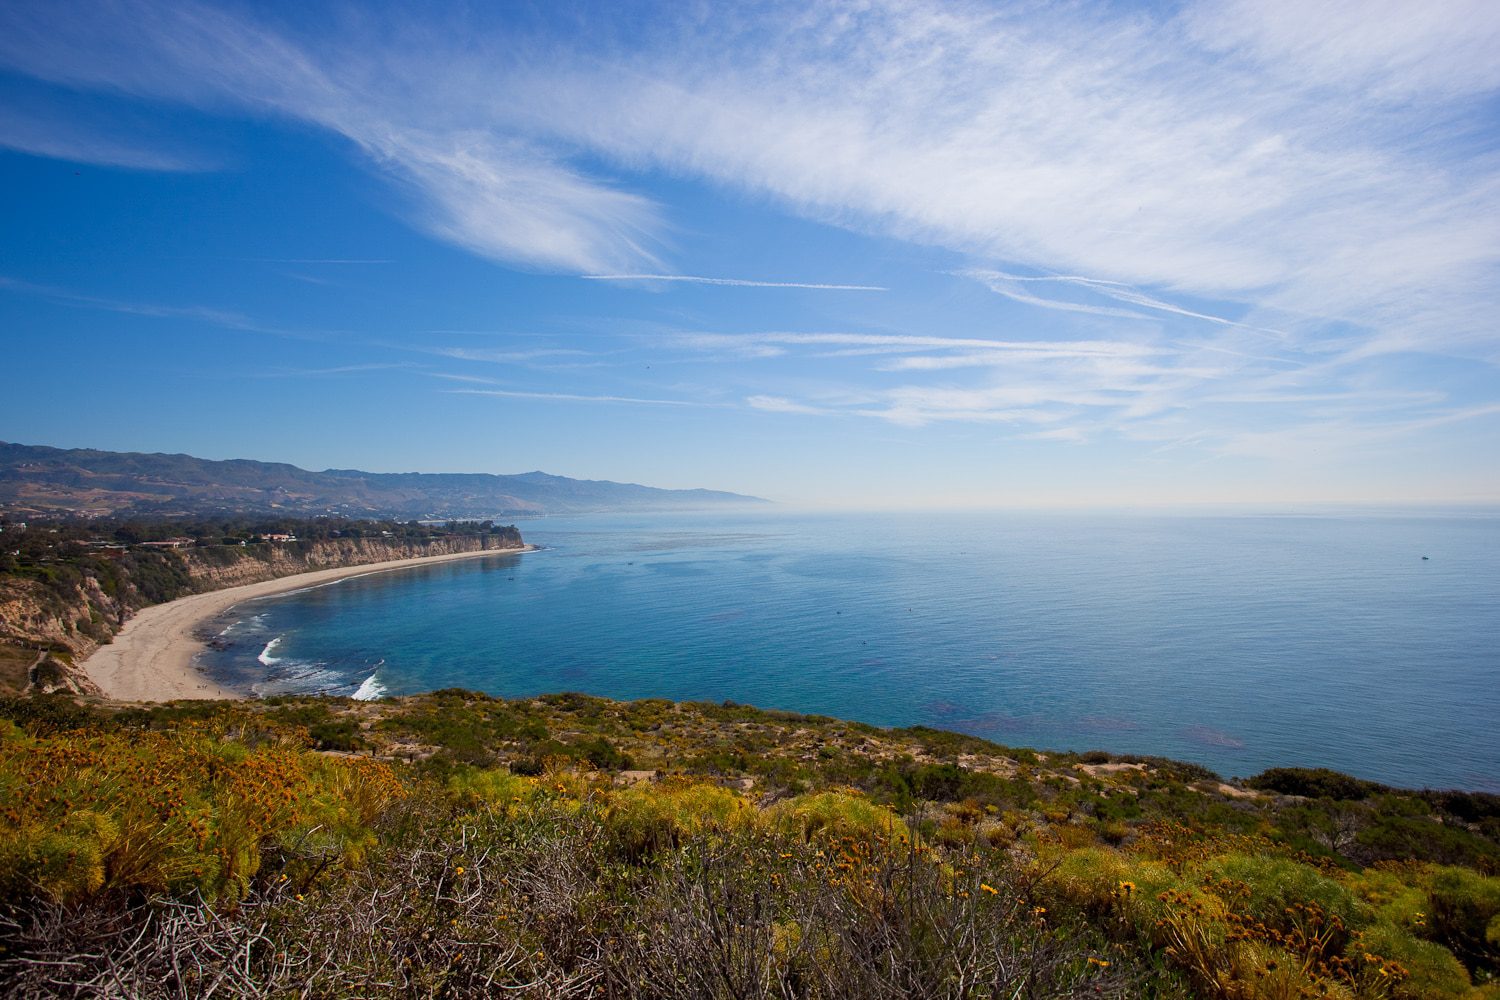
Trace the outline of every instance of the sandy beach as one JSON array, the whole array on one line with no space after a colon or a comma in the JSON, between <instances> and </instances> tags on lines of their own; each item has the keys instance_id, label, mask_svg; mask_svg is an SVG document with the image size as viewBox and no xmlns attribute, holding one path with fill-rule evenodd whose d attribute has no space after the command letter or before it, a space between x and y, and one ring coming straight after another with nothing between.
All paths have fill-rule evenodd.
<instances>
[{"instance_id":1,"label":"sandy beach","mask_svg":"<svg viewBox=\"0 0 1500 1000\"><path fill-rule=\"evenodd\" d=\"M245 601L358 576L456 560L534 551L534 545L512 550L486 550L400 560L314 571L192 596L145 608L129 620L110 644L101 647L82 664L86 673L111 700L158 702L182 699L237 699L245 696L214 683L195 668L193 658L206 647L197 634L199 624Z\"/></svg>"}]
</instances>

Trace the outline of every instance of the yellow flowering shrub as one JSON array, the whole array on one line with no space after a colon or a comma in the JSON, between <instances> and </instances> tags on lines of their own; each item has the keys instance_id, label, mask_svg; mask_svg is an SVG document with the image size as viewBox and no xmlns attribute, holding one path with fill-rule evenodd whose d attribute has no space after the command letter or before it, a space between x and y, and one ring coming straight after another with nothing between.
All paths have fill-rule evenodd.
<instances>
[{"instance_id":1,"label":"yellow flowering shrub","mask_svg":"<svg viewBox=\"0 0 1500 1000\"><path fill-rule=\"evenodd\" d=\"M756 820L755 808L734 792L709 783L673 783L657 785L642 784L613 793L604 812L605 825L618 849L627 857L637 859L677 846L685 836L703 833L722 833L754 824Z\"/></svg>"},{"instance_id":2,"label":"yellow flowering shrub","mask_svg":"<svg viewBox=\"0 0 1500 1000\"><path fill-rule=\"evenodd\" d=\"M831 791L799 796L776 804L767 811L767 820L781 832L795 836L806 842L833 840L846 836L866 837L905 844L911 833L902 818L886 806L875 804L860 796L843 792Z\"/></svg>"},{"instance_id":3,"label":"yellow flowering shrub","mask_svg":"<svg viewBox=\"0 0 1500 1000\"><path fill-rule=\"evenodd\" d=\"M275 742L254 748L193 729L176 732L79 732L32 739L7 737L0 748L0 890L21 895L41 894L64 901L117 886L175 893L195 888L209 896L242 894L260 864L262 851L268 844L301 845L326 858L331 851L356 859L371 841L367 827L384 804L401 793L399 784L387 765L366 760L329 758Z\"/></svg>"}]
</instances>

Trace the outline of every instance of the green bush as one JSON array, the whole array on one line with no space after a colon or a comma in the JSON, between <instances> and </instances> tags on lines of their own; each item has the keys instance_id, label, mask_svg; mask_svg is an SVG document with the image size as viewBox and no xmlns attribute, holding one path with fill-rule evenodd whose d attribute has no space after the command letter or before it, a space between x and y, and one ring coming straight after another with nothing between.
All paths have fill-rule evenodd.
<instances>
[{"instance_id":1,"label":"green bush","mask_svg":"<svg viewBox=\"0 0 1500 1000\"><path fill-rule=\"evenodd\" d=\"M755 810L743 799L726 789L705 783L660 785L642 784L614 794L605 813L605 825L617 850L628 860L639 861L679 846L686 837L712 833L723 833L755 823Z\"/></svg>"},{"instance_id":2,"label":"green bush","mask_svg":"<svg viewBox=\"0 0 1500 1000\"><path fill-rule=\"evenodd\" d=\"M1242 904L1248 913L1272 926L1287 926L1288 912L1299 905L1315 904L1327 918L1337 917L1351 932L1367 925L1374 919L1372 909L1346 886L1311 867L1288 859L1262 855L1232 854L1209 862L1202 867L1203 874L1242 883L1250 890Z\"/></svg>"},{"instance_id":3,"label":"green bush","mask_svg":"<svg viewBox=\"0 0 1500 1000\"><path fill-rule=\"evenodd\" d=\"M1429 890L1429 922L1432 938L1447 947L1473 972L1500 973L1500 890L1500 878L1486 877L1464 868L1443 868L1434 875Z\"/></svg>"},{"instance_id":4,"label":"green bush","mask_svg":"<svg viewBox=\"0 0 1500 1000\"><path fill-rule=\"evenodd\" d=\"M630 755L622 753L603 737L599 737L584 743L578 748L586 759L595 767L601 770L612 771L626 770L632 768L633 760Z\"/></svg>"},{"instance_id":5,"label":"green bush","mask_svg":"<svg viewBox=\"0 0 1500 1000\"><path fill-rule=\"evenodd\" d=\"M1386 790L1383 786L1325 768L1272 768L1248 780L1249 787L1278 794L1300 796L1310 798L1325 798L1341 801L1357 801Z\"/></svg>"},{"instance_id":6,"label":"green bush","mask_svg":"<svg viewBox=\"0 0 1500 1000\"><path fill-rule=\"evenodd\" d=\"M1431 941L1420 940L1387 923L1369 928L1357 943L1361 949L1398 963L1407 971L1409 978L1400 986L1403 995L1419 998L1466 997L1472 986L1468 972L1449 950Z\"/></svg>"},{"instance_id":7,"label":"green bush","mask_svg":"<svg viewBox=\"0 0 1500 1000\"><path fill-rule=\"evenodd\" d=\"M775 804L767 813L768 822L784 833L806 842L828 841L847 836L882 842L907 843L912 835L905 822L891 810L861 797L841 792L824 792L800 796Z\"/></svg>"}]
</instances>

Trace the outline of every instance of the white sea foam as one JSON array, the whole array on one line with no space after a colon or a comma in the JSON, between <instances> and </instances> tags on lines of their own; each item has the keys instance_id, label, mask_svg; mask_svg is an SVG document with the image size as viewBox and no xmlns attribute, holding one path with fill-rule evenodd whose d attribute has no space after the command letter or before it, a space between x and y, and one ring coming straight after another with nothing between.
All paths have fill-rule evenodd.
<instances>
[{"instance_id":1,"label":"white sea foam","mask_svg":"<svg viewBox=\"0 0 1500 1000\"><path fill-rule=\"evenodd\" d=\"M364 680L351 697L356 700L369 701L377 700L386 695L388 689L377 679L378 670Z\"/></svg>"},{"instance_id":2,"label":"white sea foam","mask_svg":"<svg viewBox=\"0 0 1500 1000\"><path fill-rule=\"evenodd\" d=\"M281 658L272 655L277 646L282 642L284 636L277 636L269 641L257 658L260 663L266 666L273 666L282 662Z\"/></svg>"},{"instance_id":3,"label":"white sea foam","mask_svg":"<svg viewBox=\"0 0 1500 1000\"><path fill-rule=\"evenodd\" d=\"M319 694L334 693L340 689L347 690L347 683L339 672L318 661L299 661L282 659L276 661L276 669L264 679L252 685L251 690L257 697L288 694Z\"/></svg>"}]
</instances>

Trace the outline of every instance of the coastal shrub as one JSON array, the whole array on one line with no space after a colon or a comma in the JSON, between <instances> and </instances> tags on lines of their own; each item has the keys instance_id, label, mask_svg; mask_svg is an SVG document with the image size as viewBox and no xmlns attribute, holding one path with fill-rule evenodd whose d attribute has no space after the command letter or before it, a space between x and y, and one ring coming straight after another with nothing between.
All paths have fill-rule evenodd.
<instances>
[{"instance_id":1,"label":"coastal shrub","mask_svg":"<svg viewBox=\"0 0 1500 1000\"><path fill-rule=\"evenodd\" d=\"M675 711L676 705L667 699L649 698L624 703L620 706L622 721L628 728L637 732L649 731L660 727Z\"/></svg>"},{"instance_id":2,"label":"coastal shrub","mask_svg":"<svg viewBox=\"0 0 1500 1000\"><path fill-rule=\"evenodd\" d=\"M510 740L530 744L546 739L546 728L536 719L527 717L517 707L487 696L456 689L448 689L428 696L398 715L382 719L377 725L383 731L402 736L437 748L439 756L455 762L483 765L493 763L501 746Z\"/></svg>"},{"instance_id":3,"label":"coastal shrub","mask_svg":"<svg viewBox=\"0 0 1500 1000\"><path fill-rule=\"evenodd\" d=\"M915 852L884 853L853 837L814 851L779 842L773 830L770 839L737 838L716 848L689 841L641 904L641 919L660 933L626 936L612 968L611 991L618 995L693 998L709 996L894 997L946 997L1183 996L1180 984L1113 951L1082 927L1050 923L1022 904L1001 879L933 863Z\"/></svg>"},{"instance_id":4,"label":"coastal shrub","mask_svg":"<svg viewBox=\"0 0 1500 1000\"><path fill-rule=\"evenodd\" d=\"M383 848L349 876L304 887L278 878L257 880L237 906L217 909L177 905L119 911L40 907L5 929L0 979L14 997L55 996L61 962L73 983L107 983L97 994L149 999L183 996L461 997L499 995L669 998L794 996L815 1000L854 997L1028 997L1049 1000L1078 996L1183 1000L1188 992L1170 974L1070 923L1034 915L996 877L990 881L906 854L858 864L858 881L837 857L787 843L773 831L746 828L687 835L677 849L629 866L611 861L612 845L593 822L593 811L572 818L540 806L531 817L473 816L456 825L429 788L389 810Z\"/></svg>"},{"instance_id":5,"label":"coastal shrub","mask_svg":"<svg viewBox=\"0 0 1500 1000\"><path fill-rule=\"evenodd\" d=\"M1500 878L1486 877L1465 868L1450 867L1437 870L1431 879L1429 891L1429 924L1431 938L1449 949L1472 971L1492 974L1500 973Z\"/></svg>"},{"instance_id":6,"label":"coastal shrub","mask_svg":"<svg viewBox=\"0 0 1500 1000\"><path fill-rule=\"evenodd\" d=\"M534 802L540 794L540 787L535 780L510 771L467 767L456 770L448 779L446 789L459 809L470 811L482 809L506 813ZM537 774L542 773L539 766Z\"/></svg>"},{"instance_id":7,"label":"coastal shrub","mask_svg":"<svg viewBox=\"0 0 1500 1000\"><path fill-rule=\"evenodd\" d=\"M972 770L951 762L916 765L909 761L898 764L888 764L879 770L869 769L868 779L874 790L886 797L901 811L908 811L915 801L955 802L970 799L1002 807L1028 806L1037 800L1037 792L1029 782L1017 781L991 772Z\"/></svg>"},{"instance_id":8,"label":"coastal shrub","mask_svg":"<svg viewBox=\"0 0 1500 1000\"><path fill-rule=\"evenodd\" d=\"M723 833L754 825L756 818L754 808L737 794L712 784L667 782L662 784L639 784L613 794L604 815L604 824L617 851L628 860L638 861L678 847L687 837Z\"/></svg>"},{"instance_id":9,"label":"coastal shrub","mask_svg":"<svg viewBox=\"0 0 1500 1000\"><path fill-rule=\"evenodd\" d=\"M714 746L688 757L684 762L684 770L693 774L725 775L742 773L752 768L753 760L743 752L729 747Z\"/></svg>"},{"instance_id":10,"label":"coastal shrub","mask_svg":"<svg viewBox=\"0 0 1500 1000\"><path fill-rule=\"evenodd\" d=\"M1500 795L1490 793L1451 791L1421 793L1424 797L1445 813L1467 824L1483 825L1488 821L1500 820Z\"/></svg>"},{"instance_id":11,"label":"coastal shrub","mask_svg":"<svg viewBox=\"0 0 1500 1000\"><path fill-rule=\"evenodd\" d=\"M599 720L611 703L604 699L576 692L564 692L556 694L543 695L539 700L552 707L575 716L584 721Z\"/></svg>"},{"instance_id":12,"label":"coastal shrub","mask_svg":"<svg viewBox=\"0 0 1500 1000\"><path fill-rule=\"evenodd\" d=\"M268 729L264 720L244 708L242 704L202 700L184 700L145 706L134 706L117 711L106 725L123 731L138 730L171 730L196 727L216 733L243 732Z\"/></svg>"},{"instance_id":13,"label":"coastal shrub","mask_svg":"<svg viewBox=\"0 0 1500 1000\"><path fill-rule=\"evenodd\" d=\"M1178 874L1160 862L1146 861L1103 848L1072 850L1043 869L1042 890L1060 905L1079 908L1097 925L1124 941L1137 941L1189 976L1198 995L1233 1000L1289 1000L1296 996L1344 996L1334 984L1311 975L1303 962L1287 952L1275 939L1246 933L1235 917L1241 901L1225 884Z\"/></svg>"},{"instance_id":14,"label":"coastal shrub","mask_svg":"<svg viewBox=\"0 0 1500 1000\"><path fill-rule=\"evenodd\" d=\"M1409 810L1391 813L1374 813L1365 827L1356 834L1353 849L1348 852L1367 862L1381 859L1431 861L1439 864L1468 866L1490 871L1500 870L1500 849L1493 841L1460 826L1445 823L1425 813L1423 806L1422 813L1414 816ZM1406 802L1421 804L1409 798Z\"/></svg>"},{"instance_id":15,"label":"coastal shrub","mask_svg":"<svg viewBox=\"0 0 1500 1000\"><path fill-rule=\"evenodd\" d=\"M848 836L873 840L907 842L912 834L903 819L886 807L871 802L863 797L842 792L823 792L794 798L777 803L767 813L767 821L779 830L804 842L826 841Z\"/></svg>"},{"instance_id":16,"label":"coastal shrub","mask_svg":"<svg viewBox=\"0 0 1500 1000\"><path fill-rule=\"evenodd\" d=\"M1049 899L1068 904L1096 917L1105 918L1115 930L1149 938L1151 929L1167 912L1162 895L1169 892L1187 891L1199 902L1208 907L1210 898L1161 863L1134 857L1106 847L1086 847L1068 851L1056 859L1041 858L1035 863L1042 891Z\"/></svg>"},{"instance_id":17,"label":"coastal shrub","mask_svg":"<svg viewBox=\"0 0 1500 1000\"><path fill-rule=\"evenodd\" d=\"M1057 757L1009 769L992 743L964 766L929 754L920 738L713 705L722 722L691 707L649 702L631 725L633 706L605 702L591 719L539 701L504 702L456 691L371 705L336 699L285 698L223 707L194 703L109 713L40 704L28 726L0 718L0 897L0 994L50 996L45 984L17 991L7 975L45 983L40 962L84 961L77 974L116 984L117 995L201 995L222 975L251 985L214 987L222 995L418 996L531 991L693 996L710 981L803 996L975 995L977 979L1038 962L1037 988L1163 997L1202 996L1234 999L1480 997L1500 989L1477 958L1467 970L1448 947L1488 948L1500 934L1500 919L1481 909L1493 879L1405 861L1351 871L1300 855L1289 830L1311 830L1303 814L1357 819L1339 834L1351 860L1363 860L1356 834L1387 822L1432 824L1482 840L1432 793L1373 793L1358 801L1237 799L1172 780L1163 768L1085 776ZM395 771L371 760L310 753L303 737L319 725L364 719L376 753L413 741L439 748L450 731L511 768L473 766L446 752ZM730 778L751 773L767 808L712 782L676 779L621 788L585 761L593 743L669 772L711 758ZM1459 798L1452 807L1485 822L1487 800ZM167 964L169 955L198 954L201 973ZM562 739L542 742L524 735L551 724ZM983 978L1013 993L1023 981ZM925 801L912 786L952 798ZM25 763L50 754L52 771ZM1436 927L1437 898L1451 911ZM39 788L55 801L34 809ZM912 844L912 825L932 835Z\"/></svg>"},{"instance_id":18,"label":"coastal shrub","mask_svg":"<svg viewBox=\"0 0 1500 1000\"><path fill-rule=\"evenodd\" d=\"M56 899L75 899L98 890L105 881L104 855L119 834L106 819L89 810L78 810L51 827L29 820L8 825L4 837L0 839L0 891L14 897L44 895Z\"/></svg>"},{"instance_id":19,"label":"coastal shrub","mask_svg":"<svg viewBox=\"0 0 1500 1000\"><path fill-rule=\"evenodd\" d=\"M361 736L358 722L353 716L337 716L325 703L302 703L274 709L267 713L267 717L285 725L299 727L305 731L312 746L320 750L352 751L365 748L367 744Z\"/></svg>"},{"instance_id":20,"label":"coastal shrub","mask_svg":"<svg viewBox=\"0 0 1500 1000\"><path fill-rule=\"evenodd\" d=\"M1246 784L1252 788L1284 795L1312 798L1325 798L1340 801L1357 801L1386 790L1384 786L1325 768L1273 768L1247 780Z\"/></svg>"},{"instance_id":21,"label":"coastal shrub","mask_svg":"<svg viewBox=\"0 0 1500 1000\"><path fill-rule=\"evenodd\" d=\"M26 731L36 735L43 735L104 726L109 721L106 714L78 701L69 695L60 693L17 697L0 698L0 718L8 719Z\"/></svg>"},{"instance_id":22,"label":"coastal shrub","mask_svg":"<svg viewBox=\"0 0 1500 1000\"><path fill-rule=\"evenodd\" d=\"M947 762L939 764L927 765L911 769L905 776L911 790L916 797L932 801L949 802L958 800L964 793L967 770L956 764Z\"/></svg>"},{"instance_id":23,"label":"coastal shrub","mask_svg":"<svg viewBox=\"0 0 1500 1000\"><path fill-rule=\"evenodd\" d=\"M1417 940L1403 927L1375 916L1371 905L1346 886L1308 866L1283 858L1234 854L1208 858L1176 872L1164 864L1102 848L1085 848L1038 861L1040 891L1058 905L1082 910L1095 925L1149 947L1189 975L1201 995L1239 1000L1246 998L1448 996L1453 988L1467 988L1467 977L1448 951ZM1369 892L1393 892L1402 882L1392 874L1361 886Z\"/></svg>"},{"instance_id":24,"label":"coastal shrub","mask_svg":"<svg viewBox=\"0 0 1500 1000\"><path fill-rule=\"evenodd\" d=\"M1269 925L1288 928L1302 919L1303 911L1295 908L1317 907L1327 927L1336 922L1346 929L1331 946L1330 954L1342 951L1349 932L1367 925L1373 917L1370 908L1349 888L1309 866L1288 859L1262 855L1233 854L1210 861L1200 869L1203 875L1217 882L1227 882L1244 888L1240 901L1241 912Z\"/></svg>"},{"instance_id":25,"label":"coastal shrub","mask_svg":"<svg viewBox=\"0 0 1500 1000\"><path fill-rule=\"evenodd\" d=\"M529 755L512 759L509 765L510 772L517 775L532 777L540 776L546 769L545 761L541 758L534 755Z\"/></svg>"},{"instance_id":26,"label":"coastal shrub","mask_svg":"<svg viewBox=\"0 0 1500 1000\"><path fill-rule=\"evenodd\" d=\"M345 867L359 866L378 842L374 827L384 810L407 792L387 763L362 757L338 758L317 754L299 755L309 790L305 806L294 824L278 828L273 835L284 857L304 871L321 870L334 862Z\"/></svg>"},{"instance_id":27,"label":"coastal shrub","mask_svg":"<svg viewBox=\"0 0 1500 1000\"><path fill-rule=\"evenodd\" d=\"M354 864L372 843L368 827L384 804L402 792L389 766L371 760L330 758L272 742L250 745L187 729L176 733L132 732L74 733L5 742L0 749L0 836L8 849L0 855L0 889L22 897L39 895L63 901L114 888L176 893L194 889L208 896L242 896L261 864L263 850L270 846L289 858L306 858L322 868L336 860Z\"/></svg>"},{"instance_id":28,"label":"coastal shrub","mask_svg":"<svg viewBox=\"0 0 1500 1000\"><path fill-rule=\"evenodd\" d=\"M1392 926L1420 936L1427 934L1429 909L1427 884L1430 880L1430 871L1415 865L1394 866L1382 864L1345 876L1342 882L1371 908L1375 922Z\"/></svg>"},{"instance_id":29,"label":"coastal shrub","mask_svg":"<svg viewBox=\"0 0 1500 1000\"><path fill-rule=\"evenodd\" d=\"M577 748L591 765L601 770L612 771L628 770L633 766L633 758L628 754L622 753L611 743L602 736L582 744Z\"/></svg>"},{"instance_id":30,"label":"coastal shrub","mask_svg":"<svg viewBox=\"0 0 1500 1000\"><path fill-rule=\"evenodd\" d=\"M1433 942L1419 939L1391 924L1380 923L1366 930L1356 943L1360 951L1377 955L1399 966L1404 973L1403 981L1392 986L1391 994L1397 997L1424 998L1467 997L1472 987L1471 977L1461 962L1447 949Z\"/></svg>"}]
</instances>

